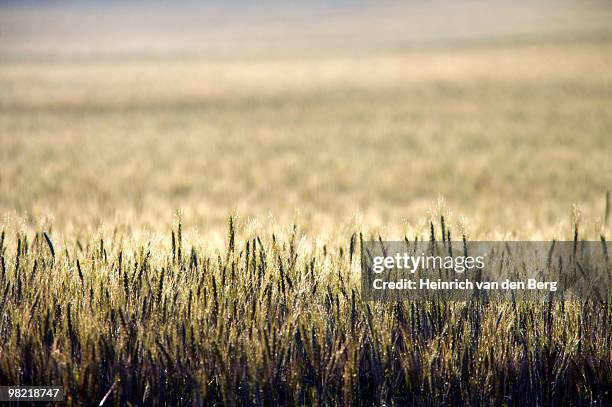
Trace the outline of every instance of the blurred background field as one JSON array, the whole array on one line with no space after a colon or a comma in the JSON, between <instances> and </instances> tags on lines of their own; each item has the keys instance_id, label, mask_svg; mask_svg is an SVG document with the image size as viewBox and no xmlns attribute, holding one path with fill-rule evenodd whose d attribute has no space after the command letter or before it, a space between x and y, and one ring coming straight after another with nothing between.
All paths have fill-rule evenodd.
<instances>
[{"instance_id":1,"label":"blurred background field","mask_svg":"<svg viewBox=\"0 0 612 407\"><path fill-rule=\"evenodd\" d=\"M357 225L365 230L384 230L390 238L427 226L429 214L444 211L454 226L462 222L472 238L550 239L572 237L572 205L580 208L585 234L594 239L601 232L605 192L612 186L612 9L607 2L540 2L521 4L509 2L472 2L396 3L392 2L266 3L241 2L177 7L167 3L87 3L78 6L59 3L2 3L0 10L0 226L30 231L52 228L55 234L73 238L103 228L167 235L179 209L187 232L195 230L206 238L225 235L227 217L238 214L240 224L259 232L295 223L312 236L331 236Z\"/></svg>"}]
</instances>

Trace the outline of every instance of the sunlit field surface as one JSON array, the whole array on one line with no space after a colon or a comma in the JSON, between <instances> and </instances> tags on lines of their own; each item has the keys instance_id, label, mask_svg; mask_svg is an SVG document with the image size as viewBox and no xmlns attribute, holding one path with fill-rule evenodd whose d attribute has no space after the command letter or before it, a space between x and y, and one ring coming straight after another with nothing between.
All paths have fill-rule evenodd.
<instances>
[{"instance_id":1,"label":"sunlit field surface","mask_svg":"<svg viewBox=\"0 0 612 407\"><path fill-rule=\"evenodd\" d=\"M288 404L292 405L397 404L523 404L604 403L612 386L612 317L609 303L367 303L359 299L359 239L429 239L432 224L438 234L442 215L454 239L485 240L610 239L609 202L605 195L612 185L612 10L604 3L559 3L555 8L545 1L526 11L510 4L464 8L443 3L431 9L411 5L360 6L350 13L343 7L257 9L223 8L195 9L210 18L199 20L187 12L141 11L137 8L0 7L0 234L0 384L64 384L75 404L98 403L113 385L106 404Z\"/></svg>"}]
</instances>

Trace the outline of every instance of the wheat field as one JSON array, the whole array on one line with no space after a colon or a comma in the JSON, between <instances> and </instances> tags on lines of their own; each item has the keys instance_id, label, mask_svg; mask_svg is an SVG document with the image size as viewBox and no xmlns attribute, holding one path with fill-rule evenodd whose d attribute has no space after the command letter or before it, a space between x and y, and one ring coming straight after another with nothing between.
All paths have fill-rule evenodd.
<instances>
[{"instance_id":1,"label":"wheat field","mask_svg":"<svg viewBox=\"0 0 612 407\"><path fill-rule=\"evenodd\" d=\"M70 405L188 405L600 405L612 400L611 303L443 302L368 303L360 298L359 259L362 239L440 238L441 218L457 240L609 240L609 191L612 187L612 39L609 7L577 8L564 1L550 19L536 21L540 31L491 24L452 43L416 28L408 32L388 12L356 14L356 21L378 27L374 35L336 36L354 29L351 20L322 20L320 36L301 43L313 23L307 19L292 31L284 25L255 26L237 19L234 38L210 27L208 48L197 48L195 35L190 42L146 32L149 48L119 28L93 48L93 39L47 28L56 19L69 21L71 14L6 7L0 18L0 135L0 384L64 385ZM384 41L399 35L421 36L415 44L402 46ZM424 23L436 28L436 12L418 9ZM238 48L251 36L269 47ZM285 31L290 48L269 41ZM32 41L33 26L43 31L45 41ZM518 11L504 2L510 21ZM450 29L436 35L457 36ZM523 34L508 38L506 30ZM515 21L531 21L521 14Z\"/></svg>"}]
</instances>

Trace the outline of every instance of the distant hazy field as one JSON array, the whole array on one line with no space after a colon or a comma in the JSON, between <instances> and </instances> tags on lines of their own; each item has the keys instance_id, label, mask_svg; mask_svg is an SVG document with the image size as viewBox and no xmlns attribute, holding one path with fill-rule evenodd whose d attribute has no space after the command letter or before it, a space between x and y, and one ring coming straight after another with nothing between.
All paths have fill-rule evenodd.
<instances>
[{"instance_id":1,"label":"distant hazy field","mask_svg":"<svg viewBox=\"0 0 612 407\"><path fill-rule=\"evenodd\" d=\"M606 2L544 2L523 6L512 3L438 2L433 6L370 3L298 6L235 4L229 7L107 6L92 4L79 7L0 6L0 295L0 384L64 384L78 405L101 399L115 383L110 396L113 404L369 404L519 404L600 403L611 395L610 304L534 304L368 303L360 300L358 278L359 237L428 238L443 216L455 239L550 239L610 239L605 219L606 192L612 189L612 9Z\"/></svg>"},{"instance_id":2,"label":"distant hazy field","mask_svg":"<svg viewBox=\"0 0 612 407\"><path fill-rule=\"evenodd\" d=\"M490 237L502 232L523 238L549 238L570 233L571 209L575 202L597 234L601 225L605 192L612 183L612 40L599 40L368 55L358 57L225 59L183 58L83 61L25 61L0 63L0 161L0 205L4 221L24 219L30 226L50 217L56 229L94 227L100 222L150 228L158 233L169 229L175 210L183 209L185 223L208 233L218 231L235 209L242 218L254 217L268 224L270 214L282 224L298 223L315 232L333 231L357 216L366 227L418 225L441 196L455 215L468 217L471 233Z\"/></svg>"},{"instance_id":3,"label":"distant hazy field","mask_svg":"<svg viewBox=\"0 0 612 407\"><path fill-rule=\"evenodd\" d=\"M282 226L297 221L311 232L333 232L341 225L363 223L363 227L418 228L441 197L457 219L466 216L472 234L489 237L508 234L520 238L548 238L570 234L572 204L577 204L596 237L601 226L604 196L612 181L612 38L609 28L612 12L604 3L538 2L528 7L505 2L452 4L442 2L430 7L392 3L301 7L276 5L165 9L161 5L142 10L137 6L5 7L1 13L0 76L0 207L4 224L23 221L33 227L48 218L57 231L96 228L100 222L156 232L167 231L177 210L182 209L185 223L207 234L219 232L230 214L259 219L264 228L273 216Z\"/></svg>"}]
</instances>

